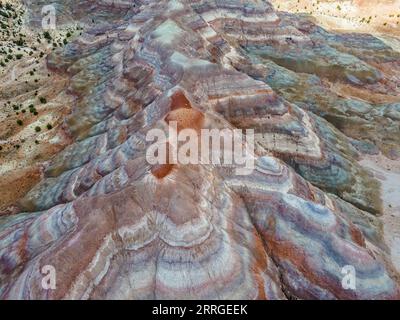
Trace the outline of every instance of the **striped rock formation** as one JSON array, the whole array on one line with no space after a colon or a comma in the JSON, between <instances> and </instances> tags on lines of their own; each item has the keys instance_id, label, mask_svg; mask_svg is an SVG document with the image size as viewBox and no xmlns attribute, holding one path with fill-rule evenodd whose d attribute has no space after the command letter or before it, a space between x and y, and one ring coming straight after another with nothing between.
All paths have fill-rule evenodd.
<instances>
[{"instance_id":1,"label":"striped rock formation","mask_svg":"<svg viewBox=\"0 0 400 320\"><path fill-rule=\"evenodd\" d=\"M277 12L266 1L85 1L55 1L60 23L65 24L77 18L85 28L83 34L64 48L55 50L47 59L48 69L69 79L64 91L74 98L72 112L65 120L72 143L43 165L42 180L15 204L14 214L3 216L0 225L0 298L6 299L400 299L399 277L393 270L381 235L379 185L357 162L360 145L371 145L394 157L399 157L399 105L393 102L398 94L399 55L374 38L328 33L302 18ZM155 128L167 132L170 121L177 121L178 128L207 129L255 129L255 168L250 175L236 175L235 166L180 164L151 165L145 158L149 145L145 134ZM42 288L42 267L52 265L56 271L56 290ZM356 290L350 290L342 285L344 267L349 265L356 271ZM37 15L44 1L26 1L33 27L38 23ZM356 97L367 91L377 99L388 99L377 106L359 102ZM348 118L351 124L341 124L340 118ZM353 99L343 93L346 87Z\"/></svg>"}]
</instances>

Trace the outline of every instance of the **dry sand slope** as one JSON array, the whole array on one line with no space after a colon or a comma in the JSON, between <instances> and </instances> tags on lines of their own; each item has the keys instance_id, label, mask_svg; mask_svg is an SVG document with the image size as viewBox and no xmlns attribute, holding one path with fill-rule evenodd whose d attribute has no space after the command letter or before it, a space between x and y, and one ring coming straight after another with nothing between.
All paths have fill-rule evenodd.
<instances>
[{"instance_id":1,"label":"dry sand slope","mask_svg":"<svg viewBox=\"0 0 400 320\"><path fill-rule=\"evenodd\" d=\"M381 155L374 156L366 156L360 163L367 168L371 170L375 177L380 180L382 185L381 187L382 197L384 204L384 214L382 218L384 227L384 237L391 250L392 259L397 269L400 271L400 161L396 160L390 160Z\"/></svg>"},{"instance_id":2,"label":"dry sand slope","mask_svg":"<svg viewBox=\"0 0 400 320\"><path fill-rule=\"evenodd\" d=\"M318 22L325 27L331 29L376 33L375 32L399 35L400 29L400 0L343 0L339 1L309 0L271 0L277 9L284 11L304 13L310 14L315 17Z\"/></svg>"}]
</instances>

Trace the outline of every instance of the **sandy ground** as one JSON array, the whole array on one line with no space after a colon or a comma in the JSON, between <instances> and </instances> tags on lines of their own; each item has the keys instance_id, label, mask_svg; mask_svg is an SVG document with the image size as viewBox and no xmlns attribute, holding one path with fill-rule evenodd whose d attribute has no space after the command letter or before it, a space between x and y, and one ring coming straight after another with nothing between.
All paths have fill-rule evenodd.
<instances>
[{"instance_id":1,"label":"sandy ground","mask_svg":"<svg viewBox=\"0 0 400 320\"><path fill-rule=\"evenodd\" d=\"M314 18L315 22L328 30L340 32L355 32L372 34L389 46L396 50L400 51L400 0L341 0L339 1L331 0L270 0L277 10L290 12L307 14Z\"/></svg>"},{"instance_id":2,"label":"sandy ground","mask_svg":"<svg viewBox=\"0 0 400 320\"><path fill-rule=\"evenodd\" d=\"M375 156L364 156L360 163L364 167L368 169L381 183L381 194L384 205L384 212L382 218L384 226L384 238L390 249L393 263L398 271L400 272L400 160L391 160L381 155L377 155Z\"/></svg>"},{"instance_id":3,"label":"sandy ground","mask_svg":"<svg viewBox=\"0 0 400 320\"><path fill-rule=\"evenodd\" d=\"M331 0L270 0L278 10L299 13L304 13L309 14L315 18L318 24L330 30L360 32L364 32L377 35L396 36L400 36L400 0L341 0L339 1Z\"/></svg>"}]
</instances>

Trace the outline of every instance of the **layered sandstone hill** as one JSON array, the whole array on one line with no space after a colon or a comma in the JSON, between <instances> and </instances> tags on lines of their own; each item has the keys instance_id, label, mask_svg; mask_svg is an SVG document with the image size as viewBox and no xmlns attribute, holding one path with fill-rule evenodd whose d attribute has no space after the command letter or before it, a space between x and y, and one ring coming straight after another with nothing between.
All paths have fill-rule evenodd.
<instances>
[{"instance_id":1,"label":"layered sandstone hill","mask_svg":"<svg viewBox=\"0 0 400 320\"><path fill-rule=\"evenodd\" d=\"M383 241L379 216L382 210L378 181L357 163L361 153L382 153L395 160L400 156L400 102L399 90L400 54L372 36L329 33L304 18L277 11L266 1L64 1L55 1L59 26L79 22L84 28L82 35L64 47L54 50L47 58L47 68L67 80L63 92L73 99L71 112L63 121L72 143L41 166L42 180L3 214L0 226L0 297L32 299L146 299L231 299L313 299L400 299L399 279L390 262L389 251ZM214 165L150 165L144 156L149 145L144 136L153 127L168 131L169 120L177 120L179 128L228 128L255 129L256 169L249 175L237 176L234 167ZM57 272L56 290L43 290L41 268L52 264ZM42 1L26 1L31 27L39 26ZM356 290L342 287L342 267L352 265L356 272Z\"/></svg>"}]
</instances>

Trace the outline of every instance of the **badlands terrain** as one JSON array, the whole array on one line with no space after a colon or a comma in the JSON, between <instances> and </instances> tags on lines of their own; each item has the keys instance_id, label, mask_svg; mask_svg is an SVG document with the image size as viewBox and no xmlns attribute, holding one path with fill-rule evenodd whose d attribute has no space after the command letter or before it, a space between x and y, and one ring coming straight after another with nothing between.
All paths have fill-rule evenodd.
<instances>
[{"instance_id":1,"label":"badlands terrain","mask_svg":"<svg viewBox=\"0 0 400 320\"><path fill-rule=\"evenodd\" d=\"M0 75L0 299L400 299L400 53L397 41L400 10L397 1L226 1L53 0L56 28L43 30L43 20L49 21L46 0L0 1ZM154 128L168 133L171 122L177 122L177 130L192 129L198 134L203 129L254 129L254 169L249 175L238 175L234 165L169 163L151 165L145 156L150 144L145 135ZM55 270L55 287L43 287L43 267L48 266ZM354 269L354 286L345 286L343 270Z\"/></svg>"}]
</instances>

